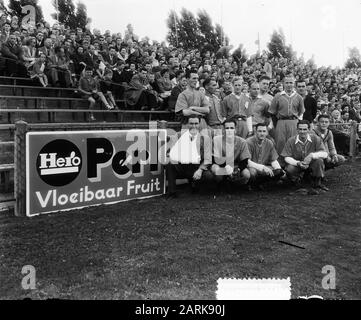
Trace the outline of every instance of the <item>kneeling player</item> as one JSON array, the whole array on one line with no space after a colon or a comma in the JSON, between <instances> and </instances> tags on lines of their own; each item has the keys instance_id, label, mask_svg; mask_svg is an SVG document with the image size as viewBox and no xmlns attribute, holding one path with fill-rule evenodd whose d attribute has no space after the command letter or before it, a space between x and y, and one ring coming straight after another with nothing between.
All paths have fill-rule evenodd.
<instances>
[{"instance_id":1,"label":"kneeling player","mask_svg":"<svg viewBox=\"0 0 361 320\"><path fill-rule=\"evenodd\" d=\"M168 190L168 197L177 197L176 188L176 178L187 178L191 184L192 191L196 191L198 189L200 180L212 180L212 174L208 169L212 162L211 142L208 135L203 135L200 131L200 119L197 115L192 115L188 118L187 129L181 132L177 135L178 138L174 145L169 152L169 159L170 161L167 166Z\"/></svg>"},{"instance_id":2,"label":"kneeling player","mask_svg":"<svg viewBox=\"0 0 361 320\"><path fill-rule=\"evenodd\" d=\"M317 126L312 130L317 136L321 138L325 146L328 155L326 159L324 159L325 165L325 170L331 169L343 164L345 162L345 158L341 155L337 154L337 151L335 147L333 135L332 131L328 129L330 124L330 118L327 114L322 114L317 118L318 122Z\"/></svg>"},{"instance_id":3,"label":"kneeling player","mask_svg":"<svg viewBox=\"0 0 361 320\"><path fill-rule=\"evenodd\" d=\"M297 125L298 135L290 138L286 143L281 155L285 158L286 166L286 172L289 179L297 185L300 185L301 177L307 170L310 173L313 180L312 185L313 188L319 188L328 191L329 189L322 184L321 181L324 176L325 169L324 160L328 156L324 145L321 139L317 136L313 134L310 134L310 123L306 120L300 120Z\"/></svg>"},{"instance_id":4,"label":"kneeling player","mask_svg":"<svg viewBox=\"0 0 361 320\"><path fill-rule=\"evenodd\" d=\"M232 119L230 120L226 120L223 125L223 130L222 134L214 137L213 140L213 164L211 168L214 178L218 183L224 180L228 180L240 185L245 185L248 183L250 176L249 170L247 168L248 160L250 156L248 149L246 140L236 135L236 121Z\"/></svg>"},{"instance_id":5,"label":"kneeling player","mask_svg":"<svg viewBox=\"0 0 361 320\"><path fill-rule=\"evenodd\" d=\"M250 153L251 157L248 162L248 168L250 172L252 184L257 184L261 188L263 182L271 180L278 180L285 174L277 160L279 157L274 145L271 140L267 139L268 133L268 129L266 123L258 123L255 127L255 135L247 139L248 148Z\"/></svg>"}]
</instances>

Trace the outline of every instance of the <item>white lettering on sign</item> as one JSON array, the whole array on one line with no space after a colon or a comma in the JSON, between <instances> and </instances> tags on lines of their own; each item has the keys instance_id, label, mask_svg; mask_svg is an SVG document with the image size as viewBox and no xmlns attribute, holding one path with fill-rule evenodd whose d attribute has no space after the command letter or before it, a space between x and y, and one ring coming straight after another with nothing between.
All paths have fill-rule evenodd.
<instances>
[{"instance_id":1,"label":"white lettering on sign","mask_svg":"<svg viewBox=\"0 0 361 320\"><path fill-rule=\"evenodd\" d=\"M34 6L30 5L26 5L22 7L22 14L27 14L23 17L22 21L21 26L27 29L30 27L35 27L36 25L36 11Z\"/></svg>"},{"instance_id":2,"label":"white lettering on sign","mask_svg":"<svg viewBox=\"0 0 361 320\"><path fill-rule=\"evenodd\" d=\"M81 203L94 201L115 199L120 197L124 191L129 196L138 196L142 195L146 196L155 192L161 191L161 183L159 179L155 178L146 183L136 183L135 180L129 180L127 184L127 188L126 192L122 187L116 187L105 189L97 189L93 191L87 186L80 188L78 193L64 194L58 194L58 190L54 189L50 190L43 194L39 191L34 192L42 208L45 208L51 206L55 207L59 205L64 206L70 203Z\"/></svg>"},{"instance_id":3,"label":"white lettering on sign","mask_svg":"<svg viewBox=\"0 0 361 320\"><path fill-rule=\"evenodd\" d=\"M48 153L40 154L40 175L46 175L61 174L68 173L79 172L79 166L81 162L80 158L75 156L75 152L71 152L70 156L63 158L61 157L57 158L57 153Z\"/></svg>"},{"instance_id":4,"label":"white lettering on sign","mask_svg":"<svg viewBox=\"0 0 361 320\"><path fill-rule=\"evenodd\" d=\"M21 273L26 276L22 277L21 285L24 290L32 290L36 289L36 271L33 265L26 265L22 267Z\"/></svg>"}]
</instances>

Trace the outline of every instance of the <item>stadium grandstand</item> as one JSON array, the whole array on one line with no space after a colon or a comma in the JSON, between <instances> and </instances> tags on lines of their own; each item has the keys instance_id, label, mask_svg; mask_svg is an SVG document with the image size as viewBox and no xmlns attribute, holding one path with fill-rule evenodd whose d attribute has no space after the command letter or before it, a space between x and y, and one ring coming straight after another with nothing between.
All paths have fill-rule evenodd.
<instances>
[{"instance_id":1,"label":"stadium grandstand","mask_svg":"<svg viewBox=\"0 0 361 320\"><path fill-rule=\"evenodd\" d=\"M195 69L199 78L196 85L197 90L204 92L203 83L206 79L215 81L217 85L214 93L221 101L232 92L235 80L242 79L242 94L249 96L252 83L267 79L266 84L260 87L260 93L271 101L276 94L283 91L284 80L287 74L292 73L296 82L304 82L306 86L303 95L306 111L303 117L313 123L321 113L329 115L338 151L349 156L350 121L361 122L361 68L333 69L329 67L318 67L312 60L304 61L303 57L290 59L272 57L268 51L259 52L243 62L239 51L223 47L216 52L208 43L196 50L187 50L160 42L151 42L146 38L140 40L130 27L125 34L105 32L66 28L61 24L38 23L35 28L26 29L19 25L18 17L2 14L0 22L0 109L2 165L1 174L5 189L9 189L9 173L13 168L12 152L14 123L20 119L30 123L124 123L131 122L145 124L152 120L165 120L180 128L182 113L175 109L178 95L187 88L187 73Z\"/></svg>"}]
</instances>

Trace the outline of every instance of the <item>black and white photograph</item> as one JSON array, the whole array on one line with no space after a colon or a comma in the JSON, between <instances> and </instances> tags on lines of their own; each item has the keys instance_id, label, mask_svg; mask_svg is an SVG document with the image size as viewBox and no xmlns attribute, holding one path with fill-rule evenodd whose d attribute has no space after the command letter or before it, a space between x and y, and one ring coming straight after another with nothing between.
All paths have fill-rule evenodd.
<instances>
[{"instance_id":1,"label":"black and white photograph","mask_svg":"<svg viewBox=\"0 0 361 320\"><path fill-rule=\"evenodd\" d=\"M124 312L124 319L201 318L236 319L240 310L229 303L255 300L361 300L361 37L361 1L309 0L118 0L0 0L0 300L102 300L133 301Z\"/></svg>"}]
</instances>

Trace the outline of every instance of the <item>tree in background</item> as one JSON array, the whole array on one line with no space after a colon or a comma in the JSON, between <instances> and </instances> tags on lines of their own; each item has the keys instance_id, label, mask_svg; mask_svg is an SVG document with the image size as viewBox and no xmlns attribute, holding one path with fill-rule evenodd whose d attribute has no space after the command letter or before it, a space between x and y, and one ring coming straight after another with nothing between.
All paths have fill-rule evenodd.
<instances>
[{"instance_id":1,"label":"tree in background","mask_svg":"<svg viewBox=\"0 0 361 320\"><path fill-rule=\"evenodd\" d=\"M183 7L181 11L180 28L179 39L185 49L191 49L198 48L200 44L200 37L201 37L198 24L196 19L193 13L190 11L184 8Z\"/></svg>"},{"instance_id":2,"label":"tree in background","mask_svg":"<svg viewBox=\"0 0 361 320\"><path fill-rule=\"evenodd\" d=\"M75 15L75 6L72 0L52 0L52 4L56 11L56 12L51 14L51 17L55 20L59 19L59 22L63 24L67 27L74 28L75 24L76 24Z\"/></svg>"},{"instance_id":3,"label":"tree in background","mask_svg":"<svg viewBox=\"0 0 361 320\"><path fill-rule=\"evenodd\" d=\"M277 58L284 57L285 55L285 37L283 32L280 28L278 33L275 29L273 32L270 41L267 46L272 56Z\"/></svg>"},{"instance_id":4,"label":"tree in background","mask_svg":"<svg viewBox=\"0 0 361 320\"><path fill-rule=\"evenodd\" d=\"M197 21L200 33L199 36L199 40L201 44L208 43L213 47L211 48L215 48L219 49L219 45L217 45L217 35L213 26L211 18L208 13L204 10L200 10L198 13Z\"/></svg>"},{"instance_id":5,"label":"tree in background","mask_svg":"<svg viewBox=\"0 0 361 320\"><path fill-rule=\"evenodd\" d=\"M287 46L286 43L286 39L283 31L281 27L277 32L275 29L271 36L270 42L267 45L268 48L272 56L274 57L281 58L279 57L286 58L292 58L296 56L296 52L293 49L291 45Z\"/></svg>"},{"instance_id":6,"label":"tree in background","mask_svg":"<svg viewBox=\"0 0 361 320\"><path fill-rule=\"evenodd\" d=\"M5 5L4 2L4 0L0 0L0 14L4 14L4 13L8 15L9 14L8 10Z\"/></svg>"},{"instance_id":7,"label":"tree in background","mask_svg":"<svg viewBox=\"0 0 361 320\"><path fill-rule=\"evenodd\" d=\"M349 53L349 57L346 62L345 65L346 68L360 68L361 66L361 55L359 49L356 47L351 47L353 48L348 48Z\"/></svg>"},{"instance_id":8,"label":"tree in background","mask_svg":"<svg viewBox=\"0 0 361 320\"><path fill-rule=\"evenodd\" d=\"M208 45L218 51L221 47L229 45L229 39L225 34L223 29L219 24L213 25L211 18L205 10L200 10L196 17L188 10L182 7L180 18L174 10L170 11L167 21L168 32L167 37L168 42L174 46L182 45L183 48L188 49L200 49L206 45Z\"/></svg>"},{"instance_id":9,"label":"tree in background","mask_svg":"<svg viewBox=\"0 0 361 320\"><path fill-rule=\"evenodd\" d=\"M229 46L229 40L228 36L226 36L222 26L220 24L216 24L215 30L216 36L216 45L220 47L218 48L225 46Z\"/></svg>"},{"instance_id":10,"label":"tree in background","mask_svg":"<svg viewBox=\"0 0 361 320\"><path fill-rule=\"evenodd\" d=\"M234 59L237 63L241 63L242 65L246 60L247 62L248 56L246 52L246 49L245 49L243 44L240 44L236 50L234 51L232 55Z\"/></svg>"},{"instance_id":11,"label":"tree in background","mask_svg":"<svg viewBox=\"0 0 361 320\"><path fill-rule=\"evenodd\" d=\"M38 3L38 0L9 0L8 9L10 10L8 10L11 15L15 15L19 17L19 21L21 21L21 17L26 15L22 13L22 7L29 5L34 6L36 15L35 18L36 22L43 21L43 13L41 7Z\"/></svg>"},{"instance_id":12,"label":"tree in background","mask_svg":"<svg viewBox=\"0 0 361 320\"><path fill-rule=\"evenodd\" d=\"M180 20L177 14L174 10L171 10L168 16L166 23L169 30L167 34L167 41L174 46L178 47L179 45L180 22Z\"/></svg>"},{"instance_id":13,"label":"tree in background","mask_svg":"<svg viewBox=\"0 0 361 320\"><path fill-rule=\"evenodd\" d=\"M87 27L91 22L91 18L88 17L87 13L87 9L84 3L80 2L77 3L76 18L76 23L78 24L75 26L84 29L88 28Z\"/></svg>"},{"instance_id":14,"label":"tree in background","mask_svg":"<svg viewBox=\"0 0 361 320\"><path fill-rule=\"evenodd\" d=\"M56 20L59 16L59 22L72 29L80 28L85 29L87 25L92 21L87 15L87 11L86 6L82 2L78 2L76 8L72 0L52 0L52 4L56 11L58 10L60 11L51 14L52 18Z\"/></svg>"}]
</instances>

